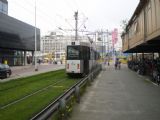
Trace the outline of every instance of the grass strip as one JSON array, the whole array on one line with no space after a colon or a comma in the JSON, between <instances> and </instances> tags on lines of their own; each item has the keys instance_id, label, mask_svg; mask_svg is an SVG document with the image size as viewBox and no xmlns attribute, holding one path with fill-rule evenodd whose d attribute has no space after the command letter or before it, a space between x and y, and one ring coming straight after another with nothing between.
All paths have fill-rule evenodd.
<instances>
[{"instance_id":1,"label":"grass strip","mask_svg":"<svg viewBox=\"0 0 160 120\"><path fill-rule=\"evenodd\" d=\"M29 83L30 81L30 83L37 82L38 79L38 81L44 79L46 77L47 77L60 74L65 72L63 71L65 70L56 70L58 71L54 71L43 73L36 75L31 76L23 78L20 78L6 82L2 83L0 83L0 91L5 91L5 90L14 88L20 86L24 86L24 85Z\"/></svg>"},{"instance_id":2,"label":"grass strip","mask_svg":"<svg viewBox=\"0 0 160 120\"><path fill-rule=\"evenodd\" d=\"M7 107L17 103L28 98L29 97L30 97L43 91L44 91L50 87L59 83L65 80L65 79L58 81L53 84L50 85L37 91L30 94L24 97L10 103L1 107L1 109L3 109Z\"/></svg>"},{"instance_id":3,"label":"grass strip","mask_svg":"<svg viewBox=\"0 0 160 120\"><path fill-rule=\"evenodd\" d=\"M0 118L3 120L27 120L31 118L31 117L42 109L52 101L54 100L65 91L74 84L75 84L76 81L71 79L68 79L61 83L55 86L50 87L45 91L43 91L22 101L17 103L2 110L0 110Z\"/></svg>"},{"instance_id":4,"label":"grass strip","mask_svg":"<svg viewBox=\"0 0 160 120\"><path fill-rule=\"evenodd\" d=\"M7 85L6 83L4 88L8 88L10 89L6 89L2 91L0 91L0 107L1 107L12 102L22 98L39 90L44 88L45 87L55 83L56 82L65 78L66 76L64 72L64 71L60 70L62 71L51 72L34 76L32 77L30 77L22 79L21 78L22 82L18 80L19 81L11 82L12 83L17 86L11 87L9 88ZM25 84L21 85L21 84L24 80ZM10 83L9 84L8 82L9 86L11 86ZM29 81L33 80L32 81L32 82ZM45 76L44 78L42 77ZM20 85L17 84L19 83ZM29 82L26 82L27 81Z\"/></svg>"}]
</instances>

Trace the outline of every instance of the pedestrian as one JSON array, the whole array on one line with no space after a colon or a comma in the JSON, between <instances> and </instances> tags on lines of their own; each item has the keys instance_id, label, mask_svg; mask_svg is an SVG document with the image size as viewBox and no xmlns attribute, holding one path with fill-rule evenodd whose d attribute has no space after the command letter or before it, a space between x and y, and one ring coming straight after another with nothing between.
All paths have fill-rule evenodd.
<instances>
[{"instance_id":1,"label":"pedestrian","mask_svg":"<svg viewBox=\"0 0 160 120\"><path fill-rule=\"evenodd\" d=\"M121 62L122 61L118 60L118 65L119 71L121 68Z\"/></svg>"},{"instance_id":2,"label":"pedestrian","mask_svg":"<svg viewBox=\"0 0 160 120\"><path fill-rule=\"evenodd\" d=\"M110 58L108 58L108 67L110 64Z\"/></svg>"},{"instance_id":3,"label":"pedestrian","mask_svg":"<svg viewBox=\"0 0 160 120\"><path fill-rule=\"evenodd\" d=\"M116 58L115 64L115 68L116 70L119 62L118 58Z\"/></svg>"},{"instance_id":4,"label":"pedestrian","mask_svg":"<svg viewBox=\"0 0 160 120\"><path fill-rule=\"evenodd\" d=\"M38 61L38 62L40 66L41 61L40 58Z\"/></svg>"}]
</instances>

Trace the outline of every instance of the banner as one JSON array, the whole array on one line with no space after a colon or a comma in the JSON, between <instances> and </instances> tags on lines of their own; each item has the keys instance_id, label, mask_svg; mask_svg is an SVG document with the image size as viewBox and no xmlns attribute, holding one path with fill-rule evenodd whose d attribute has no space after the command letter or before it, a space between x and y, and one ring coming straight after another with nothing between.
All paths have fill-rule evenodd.
<instances>
[{"instance_id":1,"label":"banner","mask_svg":"<svg viewBox=\"0 0 160 120\"><path fill-rule=\"evenodd\" d=\"M112 30L112 43L113 47L117 42L118 40L118 29L116 27L113 32Z\"/></svg>"}]
</instances>

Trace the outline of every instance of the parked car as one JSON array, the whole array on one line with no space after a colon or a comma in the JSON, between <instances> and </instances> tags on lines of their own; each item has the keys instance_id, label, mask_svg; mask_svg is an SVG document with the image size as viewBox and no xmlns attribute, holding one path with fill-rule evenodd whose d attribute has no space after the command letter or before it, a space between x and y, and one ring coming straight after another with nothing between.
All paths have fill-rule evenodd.
<instances>
[{"instance_id":1,"label":"parked car","mask_svg":"<svg viewBox=\"0 0 160 120\"><path fill-rule=\"evenodd\" d=\"M9 66L5 64L1 64L0 62L0 76L1 80L3 78L8 78L12 73L12 72Z\"/></svg>"}]
</instances>

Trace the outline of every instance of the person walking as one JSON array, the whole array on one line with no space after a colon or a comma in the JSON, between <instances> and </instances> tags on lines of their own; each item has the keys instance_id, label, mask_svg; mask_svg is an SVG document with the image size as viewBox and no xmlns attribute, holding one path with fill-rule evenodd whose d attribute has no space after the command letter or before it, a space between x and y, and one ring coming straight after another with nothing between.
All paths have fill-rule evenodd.
<instances>
[{"instance_id":1,"label":"person walking","mask_svg":"<svg viewBox=\"0 0 160 120\"><path fill-rule=\"evenodd\" d=\"M118 65L118 60L119 62L118 58L116 58L115 65L115 71L117 69Z\"/></svg>"},{"instance_id":2,"label":"person walking","mask_svg":"<svg viewBox=\"0 0 160 120\"><path fill-rule=\"evenodd\" d=\"M118 68L120 71L121 67L121 62L122 61L118 60Z\"/></svg>"},{"instance_id":3,"label":"person walking","mask_svg":"<svg viewBox=\"0 0 160 120\"><path fill-rule=\"evenodd\" d=\"M118 57L117 59L116 57L115 66L115 71L118 67L119 71L121 68L121 62Z\"/></svg>"}]
</instances>

